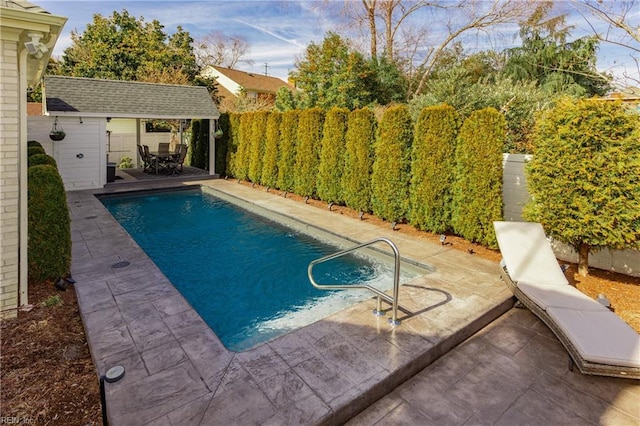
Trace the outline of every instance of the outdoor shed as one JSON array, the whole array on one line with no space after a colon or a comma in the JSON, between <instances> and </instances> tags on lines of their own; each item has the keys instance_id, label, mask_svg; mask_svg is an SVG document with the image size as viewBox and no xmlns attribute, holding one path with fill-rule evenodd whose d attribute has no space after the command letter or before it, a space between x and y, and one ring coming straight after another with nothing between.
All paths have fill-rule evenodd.
<instances>
[{"instance_id":1,"label":"outdoor shed","mask_svg":"<svg viewBox=\"0 0 640 426\"><path fill-rule=\"evenodd\" d=\"M107 181L107 163L119 160L121 154L125 153L135 160L137 155L136 145L149 140L157 146L159 134L146 134L145 123L151 120L171 120L210 119L210 132L214 131L215 122L220 114L205 87L57 76L45 76L43 85L44 117L29 117L28 135L30 140L38 140L55 159L67 190L77 190L103 187ZM65 131L64 140L51 141L50 134L54 126ZM209 172L215 174L214 137L211 137Z\"/></svg>"}]
</instances>

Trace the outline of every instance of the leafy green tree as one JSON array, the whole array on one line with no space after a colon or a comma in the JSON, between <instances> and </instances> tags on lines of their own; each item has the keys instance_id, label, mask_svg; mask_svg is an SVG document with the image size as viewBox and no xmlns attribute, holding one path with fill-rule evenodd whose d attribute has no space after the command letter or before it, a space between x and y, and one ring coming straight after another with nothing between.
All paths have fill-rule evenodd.
<instances>
[{"instance_id":1,"label":"leafy green tree","mask_svg":"<svg viewBox=\"0 0 640 426\"><path fill-rule=\"evenodd\" d=\"M527 178L531 201L525 206L524 217L529 220L540 222L550 236L573 247L579 254L579 273L583 276L588 274L588 254L606 247L617 249L640 247L640 117L617 102L607 102L588 99L577 101L565 98L543 115L537 123L534 136L536 148L533 158L527 166Z\"/></svg>"},{"instance_id":2,"label":"leafy green tree","mask_svg":"<svg viewBox=\"0 0 640 426\"><path fill-rule=\"evenodd\" d=\"M502 157L502 149L504 145L506 125L504 116L492 107L473 112L464 122L458 134L456 153L456 179L453 192L453 201L452 224L455 232L469 241L476 242L492 247L498 247L492 222L502 219Z\"/></svg>"},{"instance_id":3,"label":"leafy green tree","mask_svg":"<svg viewBox=\"0 0 640 426\"><path fill-rule=\"evenodd\" d=\"M295 95L293 90L284 86L280 87L276 93L276 97L274 107L278 111L283 112L297 109L298 105L298 97Z\"/></svg>"},{"instance_id":4,"label":"leafy green tree","mask_svg":"<svg viewBox=\"0 0 640 426\"><path fill-rule=\"evenodd\" d=\"M380 218L393 222L399 222L407 216L409 204L409 192L411 160L411 147L413 135L413 125L407 105L395 105L385 111L380 122L375 147L375 159L373 164L371 180L373 213Z\"/></svg>"},{"instance_id":5,"label":"leafy green tree","mask_svg":"<svg viewBox=\"0 0 640 426\"><path fill-rule=\"evenodd\" d=\"M282 118L282 114L274 111L268 115L266 126L265 149L262 172L261 183L268 187L277 187L279 152L279 147L281 136L280 129L280 125Z\"/></svg>"},{"instance_id":6,"label":"leafy green tree","mask_svg":"<svg viewBox=\"0 0 640 426\"><path fill-rule=\"evenodd\" d=\"M410 223L420 229L438 233L449 231L451 227L451 222L453 191L453 186L455 179L455 156L456 140L459 123L459 118L455 108L446 105L425 108L416 122L412 152L410 198Z\"/></svg>"},{"instance_id":7,"label":"leafy green tree","mask_svg":"<svg viewBox=\"0 0 640 426\"><path fill-rule=\"evenodd\" d=\"M202 120L197 119L191 121L191 128L190 149L189 153L190 159L190 165L195 167L198 161L197 157L198 155L198 150L197 148L199 143L200 133L200 128L202 124Z\"/></svg>"},{"instance_id":8,"label":"leafy green tree","mask_svg":"<svg viewBox=\"0 0 640 426\"><path fill-rule=\"evenodd\" d=\"M227 113L222 113L219 118L217 125L219 129L221 129L223 133L221 137L215 139L215 172L221 176L226 176L228 172L227 167L227 162L229 146L231 138L231 128L230 115Z\"/></svg>"},{"instance_id":9,"label":"leafy green tree","mask_svg":"<svg viewBox=\"0 0 640 426\"><path fill-rule=\"evenodd\" d=\"M105 17L99 14L94 14L92 23L88 24L84 33L71 32L72 45L64 51L60 68L63 75L133 81L154 81L168 83L174 82L181 83L193 81L198 72L189 34L180 27L174 35L168 37L159 21L145 22L143 18L137 19L124 10L120 13L114 11L112 17Z\"/></svg>"},{"instance_id":10,"label":"leafy green tree","mask_svg":"<svg viewBox=\"0 0 640 426\"><path fill-rule=\"evenodd\" d=\"M363 213L371 211L371 178L373 162L374 147L377 121L372 110L368 108L354 110L349 114L345 139L344 170L342 177L343 196L346 205Z\"/></svg>"},{"instance_id":11,"label":"leafy green tree","mask_svg":"<svg viewBox=\"0 0 640 426\"><path fill-rule=\"evenodd\" d=\"M318 166L317 189L317 194L320 199L329 203L343 203L341 177L344 172L344 158L345 136L347 129L347 121L349 110L345 108L332 108L327 112L324 125L323 136L321 143L320 161Z\"/></svg>"},{"instance_id":12,"label":"leafy green tree","mask_svg":"<svg viewBox=\"0 0 640 426\"><path fill-rule=\"evenodd\" d=\"M374 75L363 56L350 48L346 42L338 35L334 33L329 33L320 45L312 43L307 47L304 57L295 64L295 70L290 73L297 86L302 91L302 107L317 107L327 110L334 106L352 109L370 104L374 99L372 95L372 89L375 85Z\"/></svg>"},{"instance_id":13,"label":"leafy green tree","mask_svg":"<svg viewBox=\"0 0 640 426\"><path fill-rule=\"evenodd\" d=\"M576 96L604 95L610 88L611 77L598 72L596 66L596 56L599 43L597 36L585 37L568 42L571 28L565 25L565 15L549 17L554 2L541 2L529 19L520 25L520 36L523 46L507 50L507 60L504 72L516 80L534 80L548 92L559 92Z\"/></svg>"},{"instance_id":14,"label":"leafy green tree","mask_svg":"<svg viewBox=\"0 0 640 426\"><path fill-rule=\"evenodd\" d=\"M281 138L279 148L280 156L278 162L278 170L277 187L284 191L293 191L294 185L295 168L297 145L298 124L299 114L299 110L290 110L283 113L280 128Z\"/></svg>"},{"instance_id":15,"label":"leafy green tree","mask_svg":"<svg viewBox=\"0 0 640 426\"><path fill-rule=\"evenodd\" d=\"M294 172L294 191L299 195L305 197L314 197L316 194L316 186L319 162L319 158L325 115L322 109L316 108L311 108L300 112L297 130L297 135L296 158Z\"/></svg>"}]
</instances>

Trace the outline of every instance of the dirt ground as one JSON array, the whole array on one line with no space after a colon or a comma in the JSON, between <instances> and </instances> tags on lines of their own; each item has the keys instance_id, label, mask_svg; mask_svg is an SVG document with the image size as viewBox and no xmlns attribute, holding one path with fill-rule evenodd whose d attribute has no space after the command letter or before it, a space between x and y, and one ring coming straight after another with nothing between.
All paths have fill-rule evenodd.
<instances>
[{"instance_id":1,"label":"dirt ground","mask_svg":"<svg viewBox=\"0 0 640 426\"><path fill-rule=\"evenodd\" d=\"M52 284L29 286L29 300L33 307L30 311L20 311L17 319L0 321L0 423L47 425L101 425L101 412L98 377L92 362L79 313L74 290L72 286L65 291L56 290ZM609 298L616 313L640 333L640 279L592 268L588 277L578 277L575 264L566 273L572 284L591 297L603 293ZM446 241L454 249L499 262L500 253L480 246L454 236L447 236ZM412 235L430 242L439 243L439 235L421 232L406 224L400 224L395 227L398 233ZM359 213L345 207L333 206L331 212L357 218ZM390 227L390 224L365 214L363 220L384 227ZM309 204L326 210L328 204L310 199ZM288 197L304 203L301 197L289 193ZM266 190L257 185L256 190Z\"/></svg>"}]
</instances>

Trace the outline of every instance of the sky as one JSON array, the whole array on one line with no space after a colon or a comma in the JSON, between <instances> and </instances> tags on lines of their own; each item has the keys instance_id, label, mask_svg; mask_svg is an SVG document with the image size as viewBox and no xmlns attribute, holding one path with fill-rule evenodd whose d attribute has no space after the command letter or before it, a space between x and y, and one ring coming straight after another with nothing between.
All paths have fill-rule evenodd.
<instances>
[{"instance_id":1,"label":"sky","mask_svg":"<svg viewBox=\"0 0 640 426\"><path fill-rule=\"evenodd\" d=\"M69 18L55 47L53 56L60 59L65 48L71 45L71 31L83 32L95 13L108 17L115 11L127 10L129 14L137 18L143 17L148 22L156 19L163 25L166 33L171 35L179 25L195 39L217 30L228 36L240 35L248 40L251 49L247 56L254 64L242 64L236 67L244 71L271 75L286 80L289 72L293 70L296 58L302 57L306 48L311 42L320 43L328 31L337 30L341 34L350 29L343 27L338 11L343 2L339 0L324 2L309 0L233 0L170 1L166 0L128 1L30 0L53 14ZM621 77L624 72L639 73L629 54L629 50L602 43L598 55L598 69ZM471 49L502 48L513 47L519 44L517 24L499 28L488 38L464 41ZM574 14L568 18L568 23L575 26L574 35L586 34L590 29L580 16ZM444 24L432 16L421 18L428 21L433 32L437 34L439 25ZM636 23L640 21L640 9L634 17ZM333 11L322 6L328 4Z\"/></svg>"}]
</instances>

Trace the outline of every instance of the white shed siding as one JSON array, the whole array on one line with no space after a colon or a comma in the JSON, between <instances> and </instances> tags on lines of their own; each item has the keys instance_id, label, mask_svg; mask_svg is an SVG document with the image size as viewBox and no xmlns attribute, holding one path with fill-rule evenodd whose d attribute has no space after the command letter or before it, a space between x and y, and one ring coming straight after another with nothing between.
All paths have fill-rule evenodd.
<instances>
[{"instance_id":1,"label":"white shed siding","mask_svg":"<svg viewBox=\"0 0 640 426\"><path fill-rule=\"evenodd\" d=\"M99 188L103 187L106 182L107 145L106 128L106 120L99 118L83 118L81 123L79 117L71 117L59 118L59 122L66 134L65 140L52 142L48 136L54 121L54 117L29 117L28 124L29 128L28 133L29 140L37 140L42 144L46 152L56 160L66 190L75 190Z\"/></svg>"},{"instance_id":2,"label":"white shed siding","mask_svg":"<svg viewBox=\"0 0 640 426\"><path fill-rule=\"evenodd\" d=\"M0 43L0 233L2 237L0 241L0 318L16 317L17 313L19 284L19 180L20 102L17 42L3 39Z\"/></svg>"}]
</instances>

